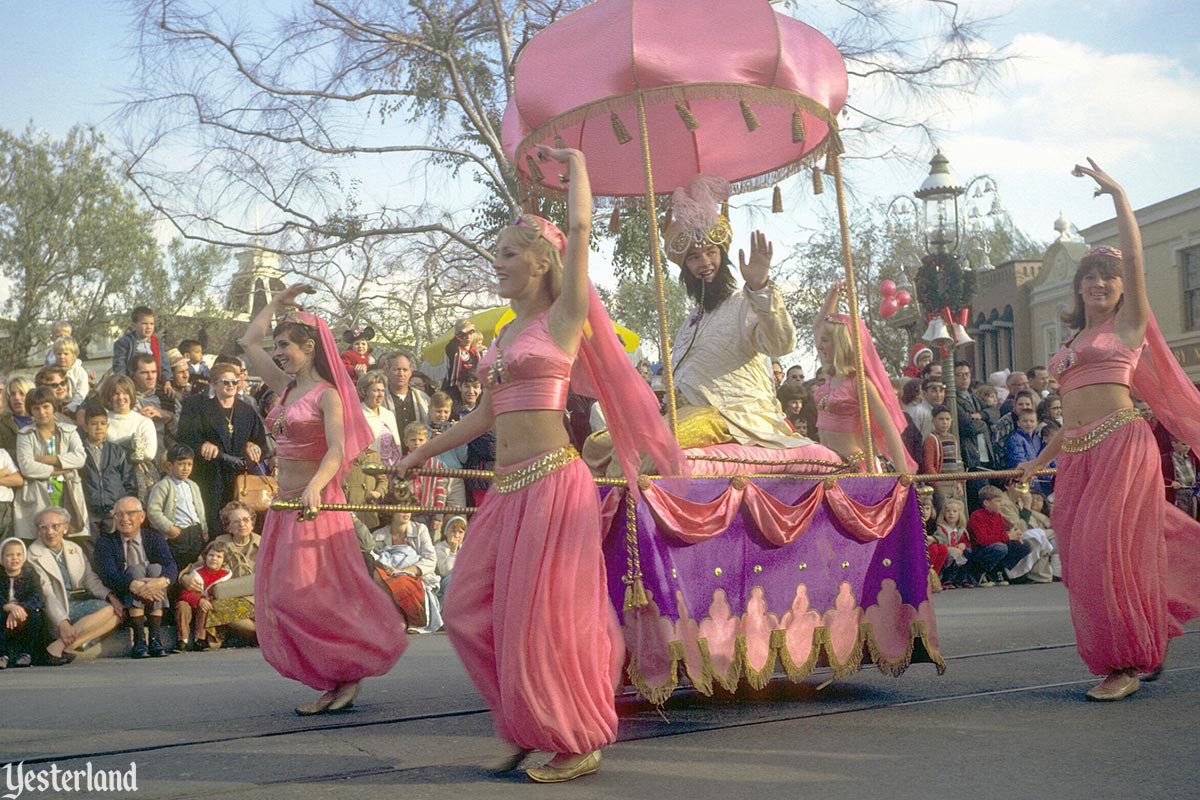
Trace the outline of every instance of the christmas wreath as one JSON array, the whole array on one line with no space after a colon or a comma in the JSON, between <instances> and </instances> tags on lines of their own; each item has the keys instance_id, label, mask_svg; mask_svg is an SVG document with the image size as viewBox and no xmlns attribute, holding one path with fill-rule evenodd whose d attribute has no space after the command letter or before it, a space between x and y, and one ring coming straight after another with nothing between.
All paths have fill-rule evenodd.
<instances>
[{"instance_id":1,"label":"christmas wreath","mask_svg":"<svg viewBox=\"0 0 1200 800\"><path fill-rule=\"evenodd\" d=\"M921 310L928 314L936 314L945 308L955 311L970 307L976 288L976 277L974 272L964 268L962 259L954 255L940 256L931 254L925 256L916 276L915 286Z\"/></svg>"}]
</instances>

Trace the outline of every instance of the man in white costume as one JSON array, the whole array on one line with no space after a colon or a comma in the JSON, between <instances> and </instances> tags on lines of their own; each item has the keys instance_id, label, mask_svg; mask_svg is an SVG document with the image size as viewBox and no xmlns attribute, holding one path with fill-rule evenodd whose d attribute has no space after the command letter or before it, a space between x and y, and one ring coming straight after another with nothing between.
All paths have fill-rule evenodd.
<instances>
[{"instance_id":1,"label":"man in white costume","mask_svg":"<svg viewBox=\"0 0 1200 800\"><path fill-rule=\"evenodd\" d=\"M729 196L729 183L715 176L699 175L686 188L675 191L672 201L672 220L665 233L666 257L681 267L681 279L697 306L674 337L672 355L675 389L681 405L714 407L726 423L733 442L776 449L807 446L813 442L790 431L777 399L768 359L785 357L796 348L795 327L778 288L769 278L773 248L761 231L752 234L749 259L739 250L739 266L745 286L738 290L728 254L733 235L727 218L718 212L718 204Z\"/></svg>"}]
</instances>

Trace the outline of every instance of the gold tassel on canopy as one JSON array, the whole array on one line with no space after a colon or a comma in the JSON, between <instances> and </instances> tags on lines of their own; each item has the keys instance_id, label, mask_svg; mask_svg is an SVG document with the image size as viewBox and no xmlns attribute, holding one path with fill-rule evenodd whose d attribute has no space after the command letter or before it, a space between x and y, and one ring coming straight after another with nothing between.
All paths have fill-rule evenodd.
<instances>
[{"instance_id":1,"label":"gold tassel on canopy","mask_svg":"<svg viewBox=\"0 0 1200 800\"><path fill-rule=\"evenodd\" d=\"M626 144L632 140L631 136L620 117L614 112L612 112L610 119L613 128L614 134L619 144Z\"/></svg>"},{"instance_id":2,"label":"gold tassel on canopy","mask_svg":"<svg viewBox=\"0 0 1200 800\"><path fill-rule=\"evenodd\" d=\"M783 206L780 186L776 185L773 190L772 203L772 213L778 214L783 213Z\"/></svg>"},{"instance_id":3,"label":"gold tassel on canopy","mask_svg":"<svg viewBox=\"0 0 1200 800\"><path fill-rule=\"evenodd\" d=\"M743 98L740 102L741 111L748 131L752 132L756 130L760 127L760 123L755 112Z\"/></svg>"},{"instance_id":4,"label":"gold tassel on canopy","mask_svg":"<svg viewBox=\"0 0 1200 800\"><path fill-rule=\"evenodd\" d=\"M621 227L620 208L614 208L610 218L608 227L610 235L617 235L620 231Z\"/></svg>"},{"instance_id":5,"label":"gold tassel on canopy","mask_svg":"<svg viewBox=\"0 0 1200 800\"><path fill-rule=\"evenodd\" d=\"M686 128L690 131L696 131L700 126L700 124L688 107L681 102L677 101L675 107Z\"/></svg>"},{"instance_id":6,"label":"gold tassel on canopy","mask_svg":"<svg viewBox=\"0 0 1200 800\"><path fill-rule=\"evenodd\" d=\"M824 190L822 176L820 167L814 165L812 169L812 175L813 191L814 195L818 195L822 194Z\"/></svg>"},{"instance_id":7,"label":"gold tassel on canopy","mask_svg":"<svg viewBox=\"0 0 1200 800\"><path fill-rule=\"evenodd\" d=\"M729 218L729 204L727 199L722 202L721 207L721 214L727 221Z\"/></svg>"},{"instance_id":8,"label":"gold tassel on canopy","mask_svg":"<svg viewBox=\"0 0 1200 800\"><path fill-rule=\"evenodd\" d=\"M555 134L555 147L558 149L565 149L567 146L565 141L560 134Z\"/></svg>"},{"instance_id":9,"label":"gold tassel on canopy","mask_svg":"<svg viewBox=\"0 0 1200 800\"><path fill-rule=\"evenodd\" d=\"M805 142L806 136L803 119L801 111L797 108L793 113L791 126L792 130L792 142L801 145Z\"/></svg>"}]
</instances>

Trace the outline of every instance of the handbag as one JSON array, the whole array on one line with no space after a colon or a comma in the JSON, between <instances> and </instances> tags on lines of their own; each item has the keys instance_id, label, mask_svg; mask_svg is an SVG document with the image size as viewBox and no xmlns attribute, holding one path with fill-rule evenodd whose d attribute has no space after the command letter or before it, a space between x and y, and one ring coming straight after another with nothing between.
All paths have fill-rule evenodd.
<instances>
[{"instance_id":1,"label":"handbag","mask_svg":"<svg viewBox=\"0 0 1200 800\"><path fill-rule=\"evenodd\" d=\"M278 483L275 477L267 474L264 466L260 463L258 467L259 473L247 472L237 475L234 480L234 499L245 504L257 513L261 513L268 510L278 491Z\"/></svg>"}]
</instances>

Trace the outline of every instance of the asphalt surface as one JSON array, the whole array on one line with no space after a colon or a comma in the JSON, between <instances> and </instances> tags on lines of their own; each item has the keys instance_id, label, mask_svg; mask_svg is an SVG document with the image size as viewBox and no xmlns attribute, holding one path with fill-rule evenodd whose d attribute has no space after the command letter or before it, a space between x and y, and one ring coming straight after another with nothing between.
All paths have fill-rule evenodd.
<instances>
[{"instance_id":1,"label":"asphalt surface","mask_svg":"<svg viewBox=\"0 0 1200 800\"><path fill-rule=\"evenodd\" d=\"M1076 656L1064 589L1058 584L944 592L935 599L947 673L939 677L932 665L915 665L901 678L890 678L871 668L820 689L829 676L819 671L799 686L780 678L763 691L708 697L681 689L660 711L627 695L619 701L620 741L606 750L600 774L559 786L532 786L520 771L497 779L479 766L500 754L489 716L443 634L418 636L390 675L365 682L354 711L337 715L300 719L291 710L316 694L277 675L254 649L229 649L144 661L104 658L62 667L0 672L0 797L15 794L16 761L26 770L136 770L137 791L98 793L21 790L18 797L257 798L502 798L530 796L707 800L711 798L943 798L1200 798L1200 625L1172 643L1166 675L1128 700L1112 704L1085 703L1082 693L1095 682Z\"/></svg>"}]
</instances>

